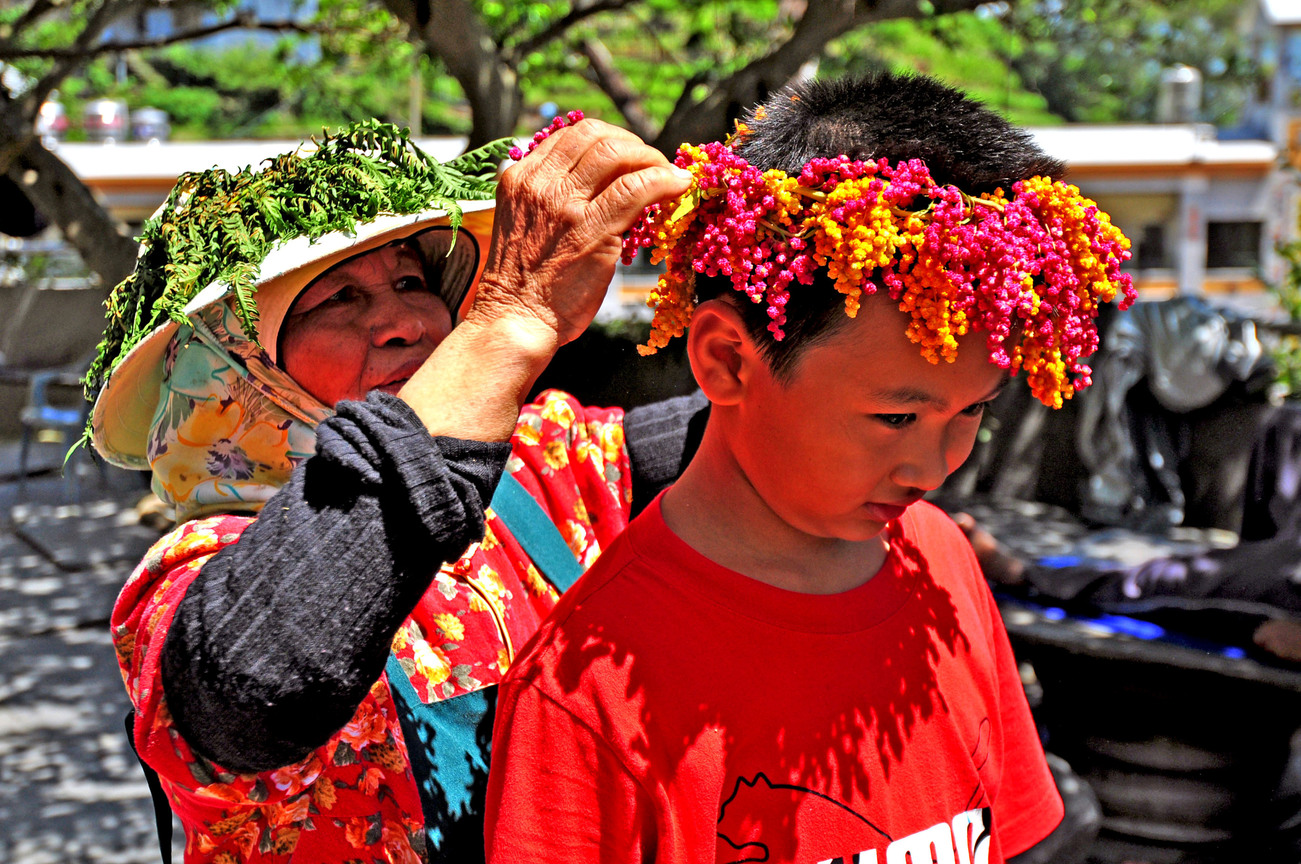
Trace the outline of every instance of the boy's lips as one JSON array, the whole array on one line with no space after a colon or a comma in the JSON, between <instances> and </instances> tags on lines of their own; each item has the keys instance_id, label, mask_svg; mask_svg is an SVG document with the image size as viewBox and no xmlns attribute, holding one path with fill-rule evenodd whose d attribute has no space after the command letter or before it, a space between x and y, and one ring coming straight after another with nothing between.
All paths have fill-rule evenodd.
<instances>
[{"instance_id":1,"label":"boy's lips","mask_svg":"<svg viewBox=\"0 0 1301 864\"><path fill-rule=\"evenodd\" d=\"M898 519L909 506L919 500L921 495L911 496L905 501L893 503L870 502L864 505L864 509L872 520L884 523Z\"/></svg>"}]
</instances>

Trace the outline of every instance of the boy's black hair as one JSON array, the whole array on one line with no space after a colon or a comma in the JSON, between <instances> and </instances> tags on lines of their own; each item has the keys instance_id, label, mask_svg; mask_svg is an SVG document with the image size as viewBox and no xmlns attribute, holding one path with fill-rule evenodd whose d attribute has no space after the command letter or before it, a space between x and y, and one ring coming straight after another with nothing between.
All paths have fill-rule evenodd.
<instances>
[{"instance_id":1,"label":"boy's black hair","mask_svg":"<svg viewBox=\"0 0 1301 864\"><path fill-rule=\"evenodd\" d=\"M807 80L780 91L749 112L745 120L749 131L734 142L735 151L760 170L779 169L794 177L811 158L845 156L858 160L886 158L893 164L914 158L923 160L937 184L956 186L971 195L1009 188L1014 181L1036 176L1061 177L1066 165L1042 152L1028 133L954 89L926 76L877 73L833 80ZM802 351L833 334L846 320L843 295L835 290L830 279L820 269L813 285L792 290L786 309L785 338L779 343L768 332L767 303L754 303L734 294L728 277L697 276L697 301L732 296L741 310L748 330L778 380L788 380Z\"/></svg>"}]
</instances>

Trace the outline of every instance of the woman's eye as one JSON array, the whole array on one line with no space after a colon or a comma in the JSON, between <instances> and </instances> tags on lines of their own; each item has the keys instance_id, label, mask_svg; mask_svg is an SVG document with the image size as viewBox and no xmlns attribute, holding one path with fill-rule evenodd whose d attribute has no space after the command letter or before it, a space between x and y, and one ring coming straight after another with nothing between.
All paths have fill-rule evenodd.
<instances>
[{"instance_id":1,"label":"woman's eye","mask_svg":"<svg viewBox=\"0 0 1301 864\"><path fill-rule=\"evenodd\" d=\"M916 419L916 414L906 413L904 414L877 414L873 415L878 421L892 428L901 428L910 424Z\"/></svg>"},{"instance_id":2,"label":"woman's eye","mask_svg":"<svg viewBox=\"0 0 1301 864\"><path fill-rule=\"evenodd\" d=\"M422 278L415 276L409 276L398 279L395 285L396 290L401 291L426 291L426 286L425 282Z\"/></svg>"},{"instance_id":3,"label":"woman's eye","mask_svg":"<svg viewBox=\"0 0 1301 864\"><path fill-rule=\"evenodd\" d=\"M346 285L325 299L322 304L343 303L349 302L355 298L356 294L356 289L352 286Z\"/></svg>"},{"instance_id":4,"label":"woman's eye","mask_svg":"<svg viewBox=\"0 0 1301 864\"><path fill-rule=\"evenodd\" d=\"M974 404L962 410L962 415L969 417L978 417L982 415L987 407L991 404L988 400Z\"/></svg>"}]
</instances>

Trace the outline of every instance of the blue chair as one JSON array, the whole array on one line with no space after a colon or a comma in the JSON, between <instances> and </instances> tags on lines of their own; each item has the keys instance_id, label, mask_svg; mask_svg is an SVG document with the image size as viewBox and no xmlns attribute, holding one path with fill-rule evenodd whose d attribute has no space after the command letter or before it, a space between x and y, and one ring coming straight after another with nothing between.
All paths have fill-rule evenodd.
<instances>
[{"instance_id":1,"label":"blue chair","mask_svg":"<svg viewBox=\"0 0 1301 864\"><path fill-rule=\"evenodd\" d=\"M21 443L19 466L19 498L24 498L31 444L42 432L53 431L61 433L63 440L70 445L80 437L85 427L90 405L83 400L77 405L57 405L51 399L51 385L58 387L80 387L79 374L65 370L35 372L30 377L27 403L20 413ZM90 458L97 463L102 479L106 477L103 463L92 455L88 448L79 448L67 460L63 467L65 483L65 498L77 504L80 500L79 461L83 458Z\"/></svg>"}]
</instances>

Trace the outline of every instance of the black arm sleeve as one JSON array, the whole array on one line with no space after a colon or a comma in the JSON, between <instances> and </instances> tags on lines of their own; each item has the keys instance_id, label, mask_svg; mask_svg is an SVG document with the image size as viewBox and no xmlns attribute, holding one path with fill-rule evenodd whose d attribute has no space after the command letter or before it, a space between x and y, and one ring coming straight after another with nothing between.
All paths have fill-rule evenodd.
<instances>
[{"instance_id":1,"label":"black arm sleeve","mask_svg":"<svg viewBox=\"0 0 1301 864\"><path fill-rule=\"evenodd\" d=\"M207 562L179 605L164 646L161 680L177 727L197 752L234 771L262 771L295 762L323 743L349 720L384 666L393 635L425 591L442 562L458 558L470 543L482 538L484 511L509 456L510 445L431 437L410 407L394 396L372 392L365 402L346 402L318 429L317 454L302 464L239 539Z\"/></svg>"},{"instance_id":2,"label":"black arm sleeve","mask_svg":"<svg viewBox=\"0 0 1301 864\"><path fill-rule=\"evenodd\" d=\"M161 681L178 728L197 752L225 767L245 771L265 770L296 762L347 723L384 665L393 634L426 589L441 562L454 559L482 535L483 512L509 455L509 445L430 437L409 407L394 397L373 393L365 403L341 403L336 417L321 424L317 455L303 464L238 541L209 560L177 609L164 649ZM675 480L697 448L709 402L699 393L633 409L624 420L632 465L635 513Z\"/></svg>"},{"instance_id":3,"label":"black arm sleeve","mask_svg":"<svg viewBox=\"0 0 1301 864\"><path fill-rule=\"evenodd\" d=\"M697 391L691 395L673 398L632 409L625 415L624 428L632 469L632 515L636 515L679 477L699 446L709 412L709 402L702 392Z\"/></svg>"}]
</instances>

